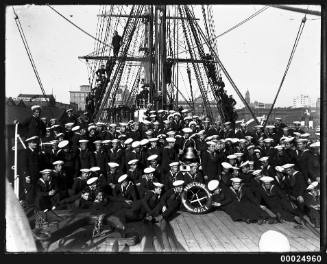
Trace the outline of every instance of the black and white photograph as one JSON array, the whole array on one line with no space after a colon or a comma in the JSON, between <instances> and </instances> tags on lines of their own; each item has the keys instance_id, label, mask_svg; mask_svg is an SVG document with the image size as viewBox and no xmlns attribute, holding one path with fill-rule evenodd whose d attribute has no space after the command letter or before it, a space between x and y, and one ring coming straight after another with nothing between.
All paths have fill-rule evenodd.
<instances>
[{"instance_id":1,"label":"black and white photograph","mask_svg":"<svg viewBox=\"0 0 327 264\"><path fill-rule=\"evenodd\" d=\"M322 96L322 51L322 6L310 4L271 5L175 4L112 4L107 5L47 4L6 5L5 14L5 174L5 252L10 253L225 253L285 253L311 252L310 261L321 262L321 229L325 233L326 209L320 212L321 196L326 196L326 174L322 170L320 138L323 106L327 101Z\"/></svg>"}]
</instances>

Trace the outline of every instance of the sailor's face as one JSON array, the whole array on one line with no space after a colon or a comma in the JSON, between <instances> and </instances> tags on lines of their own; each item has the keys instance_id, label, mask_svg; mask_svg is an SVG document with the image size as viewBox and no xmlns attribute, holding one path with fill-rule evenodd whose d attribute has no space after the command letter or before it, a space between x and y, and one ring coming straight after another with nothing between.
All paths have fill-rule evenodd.
<instances>
[{"instance_id":1,"label":"sailor's face","mask_svg":"<svg viewBox=\"0 0 327 264\"><path fill-rule=\"evenodd\" d=\"M99 144L94 145L96 146L96 150L99 151L100 151L102 146L103 145Z\"/></svg>"},{"instance_id":2,"label":"sailor's face","mask_svg":"<svg viewBox=\"0 0 327 264\"><path fill-rule=\"evenodd\" d=\"M55 167L56 171L58 171L58 172L62 170L62 164L57 164Z\"/></svg>"},{"instance_id":3,"label":"sailor's face","mask_svg":"<svg viewBox=\"0 0 327 264\"><path fill-rule=\"evenodd\" d=\"M181 193L183 191L183 187L181 186L177 186L179 187L175 187L174 189L176 193Z\"/></svg>"},{"instance_id":4,"label":"sailor's face","mask_svg":"<svg viewBox=\"0 0 327 264\"><path fill-rule=\"evenodd\" d=\"M172 166L171 169L172 172L175 173L178 171L178 166Z\"/></svg>"},{"instance_id":5,"label":"sailor's face","mask_svg":"<svg viewBox=\"0 0 327 264\"><path fill-rule=\"evenodd\" d=\"M158 195L160 195L162 192L162 188L158 187L157 186L154 190L154 192Z\"/></svg>"},{"instance_id":6,"label":"sailor's face","mask_svg":"<svg viewBox=\"0 0 327 264\"><path fill-rule=\"evenodd\" d=\"M272 185L270 182L265 182L267 183L264 183L265 188L269 190L270 190L270 189Z\"/></svg>"},{"instance_id":7,"label":"sailor's face","mask_svg":"<svg viewBox=\"0 0 327 264\"><path fill-rule=\"evenodd\" d=\"M233 182L232 185L233 189L238 190L239 190L240 186L240 183L237 183Z\"/></svg>"},{"instance_id":8,"label":"sailor's face","mask_svg":"<svg viewBox=\"0 0 327 264\"><path fill-rule=\"evenodd\" d=\"M33 141L29 143L30 148L35 149L36 149L37 145L36 141Z\"/></svg>"},{"instance_id":9,"label":"sailor's face","mask_svg":"<svg viewBox=\"0 0 327 264\"><path fill-rule=\"evenodd\" d=\"M39 117L41 112L40 109L35 109L37 110L34 110L33 114L35 117Z\"/></svg>"},{"instance_id":10,"label":"sailor's face","mask_svg":"<svg viewBox=\"0 0 327 264\"><path fill-rule=\"evenodd\" d=\"M80 143L80 146L81 150L86 150L87 146L87 143Z\"/></svg>"},{"instance_id":11,"label":"sailor's face","mask_svg":"<svg viewBox=\"0 0 327 264\"><path fill-rule=\"evenodd\" d=\"M89 200L89 193L83 193L82 196L83 199L85 200Z\"/></svg>"}]
</instances>

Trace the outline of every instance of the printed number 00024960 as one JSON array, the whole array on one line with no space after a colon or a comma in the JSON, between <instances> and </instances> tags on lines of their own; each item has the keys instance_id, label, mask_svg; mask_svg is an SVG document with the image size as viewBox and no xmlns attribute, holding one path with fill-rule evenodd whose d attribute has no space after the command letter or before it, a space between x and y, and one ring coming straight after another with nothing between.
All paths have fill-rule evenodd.
<instances>
[{"instance_id":1,"label":"printed number 00024960","mask_svg":"<svg viewBox=\"0 0 327 264\"><path fill-rule=\"evenodd\" d=\"M321 261L321 256L319 255L281 255L280 259L284 264L284 262L289 263L289 262L296 263L302 263L300 262L306 263L304 262L313 263L315 262L320 263Z\"/></svg>"}]
</instances>

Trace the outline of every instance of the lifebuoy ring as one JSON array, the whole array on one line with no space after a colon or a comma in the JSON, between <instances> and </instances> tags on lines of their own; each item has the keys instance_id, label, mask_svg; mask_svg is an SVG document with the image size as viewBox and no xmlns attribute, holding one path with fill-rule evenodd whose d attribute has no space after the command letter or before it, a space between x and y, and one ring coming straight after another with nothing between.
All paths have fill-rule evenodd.
<instances>
[{"instance_id":1,"label":"lifebuoy ring","mask_svg":"<svg viewBox=\"0 0 327 264\"><path fill-rule=\"evenodd\" d=\"M212 203L212 199L211 195L209 191L206 187L205 184L198 182L192 182L185 186L183 191L181 195L182 203L186 210L191 213L196 214L202 214L207 212L210 210Z\"/></svg>"}]
</instances>

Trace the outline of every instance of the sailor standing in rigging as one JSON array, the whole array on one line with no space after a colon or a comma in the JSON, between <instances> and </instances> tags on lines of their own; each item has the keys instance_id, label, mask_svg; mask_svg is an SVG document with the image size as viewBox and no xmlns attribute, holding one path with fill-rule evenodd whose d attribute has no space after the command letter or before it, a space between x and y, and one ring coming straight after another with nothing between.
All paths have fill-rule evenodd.
<instances>
[{"instance_id":1,"label":"sailor standing in rigging","mask_svg":"<svg viewBox=\"0 0 327 264\"><path fill-rule=\"evenodd\" d=\"M116 58L118 55L119 50L122 43L122 38L118 33L116 30L114 33L114 35L112 39L113 53Z\"/></svg>"}]
</instances>

